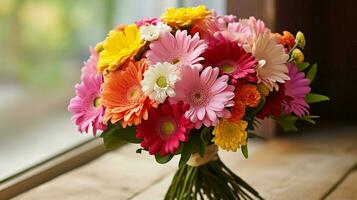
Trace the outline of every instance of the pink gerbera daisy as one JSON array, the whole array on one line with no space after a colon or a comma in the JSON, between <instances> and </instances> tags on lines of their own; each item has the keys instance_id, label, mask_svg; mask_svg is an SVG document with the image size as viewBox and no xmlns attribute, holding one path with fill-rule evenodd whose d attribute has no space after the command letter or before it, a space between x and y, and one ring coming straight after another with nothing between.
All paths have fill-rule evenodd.
<instances>
[{"instance_id":1,"label":"pink gerbera daisy","mask_svg":"<svg viewBox=\"0 0 357 200\"><path fill-rule=\"evenodd\" d=\"M162 63L167 62L178 65L178 66L187 65L201 69L203 67L198 63L204 59L200 56L204 51L207 46L203 40L201 40L197 33L194 36L188 35L186 30L183 31L179 30L175 32L175 36L168 32L162 33L158 40L155 41L150 44L150 49L147 53L148 62L151 66L157 63Z\"/></svg>"},{"instance_id":2,"label":"pink gerbera daisy","mask_svg":"<svg viewBox=\"0 0 357 200\"><path fill-rule=\"evenodd\" d=\"M225 74L229 75L233 84L237 80L242 78L246 78L251 81L256 81L255 74L255 66L257 63L254 58L251 54L246 52L242 47L235 42L223 41L214 41L209 43L209 46L204 53L203 56L205 58L204 63L205 66L210 66L219 67L220 71Z\"/></svg>"},{"instance_id":3,"label":"pink gerbera daisy","mask_svg":"<svg viewBox=\"0 0 357 200\"><path fill-rule=\"evenodd\" d=\"M149 25L156 25L160 22L162 22L162 20L157 18L148 18L146 19L135 21L135 24L139 27Z\"/></svg>"},{"instance_id":4,"label":"pink gerbera daisy","mask_svg":"<svg viewBox=\"0 0 357 200\"><path fill-rule=\"evenodd\" d=\"M248 39L251 35L250 29L249 27L237 22L233 22L227 24L226 28L219 32L214 33L214 37L217 39L221 39L237 42L240 44L242 44L246 43Z\"/></svg>"},{"instance_id":5,"label":"pink gerbera daisy","mask_svg":"<svg viewBox=\"0 0 357 200\"><path fill-rule=\"evenodd\" d=\"M308 115L309 113L308 108L309 110L309 106L305 100L306 95L311 91L311 88L309 87L310 81L309 79L305 78L305 74L303 72L299 72L297 67L296 66L292 64L288 64L288 67L290 80L286 81L285 86L285 95L291 98L290 99L289 101L283 101L283 109L285 113L294 113L298 116L301 117L304 115Z\"/></svg>"},{"instance_id":6,"label":"pink gerbera daisy","mask_svg":"<svg viewBox=\"0 0 357 200\"><path fill-rule=\"evenodd\" d=\"M228 75L223 75L218 78L219 68L206 67L200 74L198 69L193 69L187 66L183 66L181 73L181 80L177 82L175 86L176 96L171 99L174 101L183 101L191 106L190 108L185 114L195 125L198 130L203 124L208 127L218 123L218 118L229 118L231 113L226 108L234 105L232 100L234 96L234 85L228 85Z\"/></svg>"},{"instance_id":7,"label":"pink gerbera daisy","mask_svg":"<svg viewBox=\"0 0 357 200\"><path fill-rule=\"evenodd\" d=\"M136 129L136 138L142 139L141 146L150 151L148 152L152 155L159 153L163 156L165 156L170 153L174 154L179 147L180 142L187 142L190 130L195 126L183 115L187 110L189 106L187 104L185 105L181 102L172 105L171 106L167 100L165 103L160 105L159 108L151 108L149 111L149 116L148 120L143 121Z\"/></svg>"},{"instance_id":8,"label":"pink gerbera daisy","mask_svg":"<svg viewBox=\"0 0 357 200\"><path fill-rule=\"evenodd\" d=\"M88 60L84 62L84 66L82 67L82 71L81 80L83 80L85 76L86 77L93 75L97 75L98 74L97 67L98 59L99 55L98 54L94 48L90 47L90 56Z\"/></svg>"},{"instance_id":9,"label":"pink gerbera daisy","mask_svg":"<svg viewBox=\"0 0 357 200\"><path fill-rule=\"evenodd\" d=\"M103 82L103 77L99 74L97 75L84 76L82 81L80 84L76 84L75 88L76 92L76 97L72 98L68 107L68 110L73 113L72 119L76 124L80 132L84 132L88 133L89 126L92 125L94 137L96 134L97 130L103 130L107 127L103 123L104 108L101 104L100 97L100 92L101 86Z\"/></svg>"}]
</instances>

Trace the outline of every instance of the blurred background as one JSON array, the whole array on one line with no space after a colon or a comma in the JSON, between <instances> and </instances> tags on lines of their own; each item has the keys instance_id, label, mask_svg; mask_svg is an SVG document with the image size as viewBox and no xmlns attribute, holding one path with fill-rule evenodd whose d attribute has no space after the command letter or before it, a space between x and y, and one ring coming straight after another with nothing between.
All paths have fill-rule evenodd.
<instances>
[{"instance_id":1,"label":"blurred background","mask_svg":"<svg viewBox=\"0 0 357 200\"><path fill-rule=\"evenodd\" d=\"M234 14L240 17L248 17L252 15L262 19L277 33L287 29L294 34L299 30L303 32L307 40L307 47L305 53L306 60L318 63L319 69L317 78L311 87L316 91L329 96L332 101L313 105L311 114L321 115L318 125L312 128L316 130L328 127L344 127L356 124L357 105L355 99L357 95L357 87L355 83L357 71L356 51L357 45L356 28L357 10L355 1L350 0L338 1L327 0L323 1L302 0L298 2L291 0L204 0L197 1L179 0L166 1L162 0L58 0L0 0L0 85L0 183L25 170L44 162L93 138L91 134L79 134L70 120L71 115L67 110L68 100L74 96L74 84L78 82L82 65L89 55L88 47L93 46L104 38L109 30L121 23L130 23L142 18L158 16L168 7L204 4L209 8L215 9L219 14Z\"/></svg>"},{"instance_id":2,"label":"blurred background","mask_svg":"<svg viewBox=\"0 0 357 200\"><path fill-rule=\"evenodd\" d=\"M0 171L0 183L25 170L44 162L93 138L92 134L80 134L70 120L71 115L67 110L68 101L74 96L74 85L79 82L80 72L83 62L89 57L89 46L94 46L105 38L108 31L122 23L130 23L143 18L159 16L167 7L190 5L189 1L135 0L50 0L0 0L0 41L1 45L0 54ZM213 8L224 15L226 6L225 1L196 1L195 4L206 3L207 7Z\"/></svg>"}]
</instances>

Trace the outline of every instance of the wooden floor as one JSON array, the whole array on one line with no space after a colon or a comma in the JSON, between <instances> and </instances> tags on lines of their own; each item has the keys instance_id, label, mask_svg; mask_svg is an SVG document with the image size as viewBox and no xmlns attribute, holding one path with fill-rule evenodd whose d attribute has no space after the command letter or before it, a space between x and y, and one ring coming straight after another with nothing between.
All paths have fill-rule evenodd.
<instances>
[{"instance_id":1,"label":"wooden floor","mask_svg":"<svg viewBox=\"0 0 357 200\"><path fill-rule=\"evenodd\" d=\"M308 132L296 134L288 134L283 137L272 139L268 141L254 141L249 143L250 154L248 159L243 159L240 153L230 153L220 152L223 161L240 176L257 189L265 199L298 200L302 199L311 200L323 199L350 200L357 199L357 128L340 128L336 129L327 129L317 132ZM169 184L177 165L177 159L165 165L156 164L152 157L142 154L135 154L137 146L127 145L121 149L108 153L94 161L27 192L15 198L17 200L42 200L53 199L76 200L95 200L99 199L108 200L153 200L162 199Z\"/></svg>"}]
</instances>

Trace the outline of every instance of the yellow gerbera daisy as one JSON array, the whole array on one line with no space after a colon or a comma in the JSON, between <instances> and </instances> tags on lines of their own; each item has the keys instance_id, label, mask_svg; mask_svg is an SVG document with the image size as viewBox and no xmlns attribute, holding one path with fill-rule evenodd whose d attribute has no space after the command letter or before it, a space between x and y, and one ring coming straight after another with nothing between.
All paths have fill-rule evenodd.
<instances>
[{"instance_id":1,"label":"yellow gerbera daisy","mask_svg":"<svg viewBox=\"0 0 357 200\"><path fill-rule=\"evenodd\" d=\"M214 137L213 140L214 143L223 149L229 151L237 151L238 148L240 148L240 145L246 145L247 136L247 132L246 129L248 125L249 124L245 121L241 120L237 122L227 121L229 120L223 119L221 120L220 120L218 125L214 128L213 133Z\"/></svg>"},{"instance_id":2,"label":"yellow gerbera daisy","mask_svg":"<svg viewBox=\"0 0 357 200\"><path fill-rule=\"evenodd\" d=\"M207 10L205 6L201 5L196 7L180 8L171 8L167 9L163 15L161 17L164 21L166 23L172 27L177 29L188 26L198 21L203 19L210 14L211 14L211 11Z\"/></svg>"},{"instance_id":3,"label":"yellow gerbera daisy","mask_svg":"<svg viewBox=\"0 0 357 200\"><path fill-rule=\"evenodd\" d=\"M139 28L134 24L127 26L121 30L114 30L110 32L108 36L105 40L102 45L102 50L99 55L98 66L97 64L98 71L102 72L107 70L109 71L113 71L120 67L128 58L132 58L137 53L141 46L143 46L144 42L141 38Z\"/></svg>"}]
</instances>

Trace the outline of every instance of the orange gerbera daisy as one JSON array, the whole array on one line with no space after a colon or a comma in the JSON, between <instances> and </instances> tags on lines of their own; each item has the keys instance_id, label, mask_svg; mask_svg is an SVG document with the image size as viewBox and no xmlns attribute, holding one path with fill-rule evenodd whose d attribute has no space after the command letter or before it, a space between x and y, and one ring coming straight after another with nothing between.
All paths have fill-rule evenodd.
<instances>
[{"instance_id":1,"label":"orange gerbera daisy","mask_svg":"<svg viewBox=\"0 0 357 200\"><path fill-rule=\"evenodd\" d=\"M290 50L295 44L295 37L288 31L283 31L283 34L280 39L280 43L284 46L287 46Z\"/></svg>"},{"instance_id":2,"label":"orange gerbera daisy","mask_svg":"<svg viewBox=\"0 0 357 200\"><path fill-rule=\"evenodd\" d=\"M231 118L228 119L228 121L233 122L237 122L243 119L243 115L244 117L246 107L244 103L240 100L236 98L235 99L234 104L235 102L234 106L231 111Z\"/></svg>"},{"instance_id":3,"label":"orange gerbera daisy","mask_svg":"<svg viewBox=\"0 0 357 200\"><path fill-rule=\"evenodd\" d=\"M143 118L144 120L148 119L148 109L152 106L156 106L156 104L143 94L140 82L143 78L143 73L147 67L146 63L143 61L134 62L130 61L125 64L126 68L123 70L119 70L113 71L106 75L105 78L102 95L102 100L103 104L106 109L104 117L104 121L107 122L109 121L113 124L119 121L121 122L123 127L140 124Z\"/></svg>"},{"instance_id":4,"label":"orange gerbera daisy","mask_svg":"<svg viewBox=\"0 0 357 200\"><path fill-rule=\"evenodd\" d=\"M254 107L258 106L259 102L260 102L261 96L256 86L251 84L243 84L245 85L241 85L241 87L237 87L237 90L235 94L236 99L237 99L243 102L245 106Z\"/></svg>"}]
</instances>

